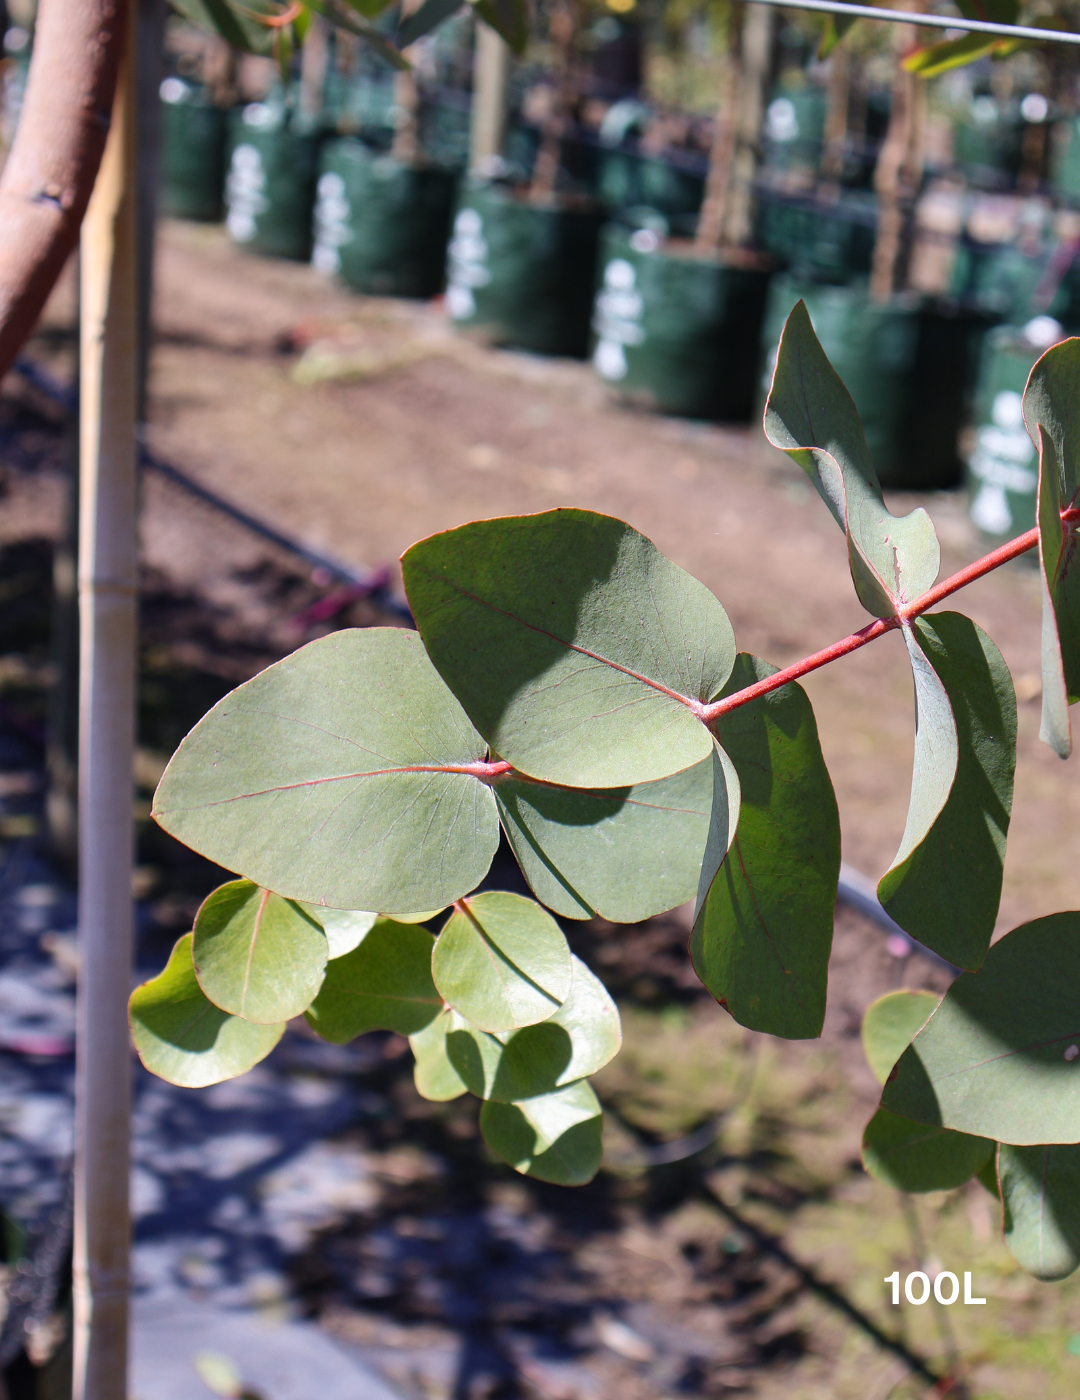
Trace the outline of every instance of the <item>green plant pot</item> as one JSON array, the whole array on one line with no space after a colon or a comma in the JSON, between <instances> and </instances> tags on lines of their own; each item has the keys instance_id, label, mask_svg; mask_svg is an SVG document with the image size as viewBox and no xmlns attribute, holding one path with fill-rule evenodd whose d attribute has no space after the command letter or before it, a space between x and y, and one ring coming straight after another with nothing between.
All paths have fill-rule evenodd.
<instances>
[{"instance_id":1,"label":"green plant pot","mask_svg":"<svg viewBox=\"0 0 1080 1400\"><path fill-rule=\"evenodd\" d=\"M230 160L225 193L227 209L226 228L233 241L263 255L306 261L312 253L312 220L320 139L317 134L299 134L283 122L274 111L263 104L251 104L230 116Z\"/></svg>"},{"instance_id":2,"label":"green plant pot","mask_svg":"<svg viewBox=\"0 0 1080 1400\"><path fill-rule=\"evenodd\" d=\"M1031 369L1055 338L1053 324L1039 319L1030 325L1043 331L1035 345L1023 328L1001 327L987 335L980 360L973 414L972 444L965 464L965 479L969 494L969 516L980 533L994 543L1007 541L1032 528L1036 522L1038 467L1036 449L1023 424L1022 398Z\"/></svg>"},{"instance_id":3,"label":"green plant pot","mask_svg":"<svg viewBox=\"0 0 1080 1400\"><path fill-rule=\"evenodd\" d=\"M451 317L460 329L480 332L488 341L544 354L583 357L587 354L599 235L604 216L598 209L533 204L496 185L467 186L460 198L450 243L447 300Z\"/></svg>"},{"instance_id":4,"label":"green plant pot","mask_svg":"<svg viewBox=\"0 0 1080 1400\"><path fill-rule=\"evenodd\" d=\"M218 222L223 218L227 128L227 113L207 100L204 90L175 76L162 81L160 209L163 214L173 217L206 222Z\"/></svg>"},{"instance_id":5,"label":"green plant pot","mask_svg":"<svg viewBox=\"0 0 1080 1400\"><path fill-rule=\"evenodd\" d=\"M816 171L820 161L824 134L827 100L824 90L813 86L798 88L784 86L775 90L766 110L763 132L763 168L767 171L788 174L794 171Z\"/></svg>"},{"instance_id":6,"label":"green plant pot","mask_svg":"<svg viewBox=\"0 0 1080 1400\"><path fill-rule=\"evenodd\" d=\"M768 356L760 403L767 394L780 335L790 310L802 298L828 358L849 390L862 420L869 448L882 484L897 489L941 489L959 484L962 470L957 444L974 380L978 351L987 324L985 318L971 312L943 310L912 299L881 304L870 302L864 282L847 286L825 285L786 276L773 279L765 317L764 342Z\"/></svg>"},{"instance_id":7,"label":"green plant pot","mask_svg":"<svg viewBox=\"0 0 1080 1400\"><path fill-rule=\"evenodd\" d=\"M457 180L453 172L442 168L406 166L388 156L375 154L359 140L347 138L328 141L322 153L315 205L313 262L320 271L339 274L348 286L368 294L426 298L439 294L443 285L447 241Z\"/></svg>"},{"instance_id":8,"label":"green plant pot","mask_svg":"<svg viewBox=\"0 0 1080 1400\"><path fill-rule=\"evenodd\" d=\"M667 216L690 215L699 212L704 192L704 177L679 168L669 162L633 151L605 150L600 153L597 164L596 191L599 198L612 210L622 210L642 206L654 209Z\"/></svg>"},{"instance_id":9,"label":"green plant pot","mask_svg":"<svg viewBox=\"0 0 1080 1400\"><path fill-rule=\"evenodd\" d=\"M876 226L876 202L873 195L848 192L837 202L826 204L813 200L785 196L762 189L757 202L756 245L780 261L795 268L797 274L821 281L843 283L868 274L871 267Z\"/></svg>"},{"instance_id":10,"label":"green plant pot","mask_svg":"<svg viewBox=\"0 0 1080 1400\"><path fill-rule=\"evenodd\" d=\"M596 298L593 325L596 338L592 364L623 400L668 413L724 421L747 421L751 417L759 373L761 330L771 270L700 258L665 247L650 229L632 232L616 224L605 229L601 243L602 282Z\"/></svg>"},{"instance_id":11,"label":"green plant pot","mask_svg":"<svg viewBox=\"0 0 1080 1400\"><path fill-rule=\"evenodd\" d=\"M982 96L973 100L970 111L955 123L953 130L954 163L967 182L979 188L996 189L1011 187L1019 171L1022 141L1022 124L1017 114L1003 108L990 97Z\"/></svg>"},{"instance_id":12,"label":"green plant pot","mask_svg":"<svg viewBox=\"0 0 1080 1400\"><path fill-rule=\"evenodd\" d=\"M1062 201L1074 207L1080 204L1080 117L1073 117L1067 120L1056 123L1051 134L1051 150L1050 173L1052 187Z\"/></svg>"}]
</instances>

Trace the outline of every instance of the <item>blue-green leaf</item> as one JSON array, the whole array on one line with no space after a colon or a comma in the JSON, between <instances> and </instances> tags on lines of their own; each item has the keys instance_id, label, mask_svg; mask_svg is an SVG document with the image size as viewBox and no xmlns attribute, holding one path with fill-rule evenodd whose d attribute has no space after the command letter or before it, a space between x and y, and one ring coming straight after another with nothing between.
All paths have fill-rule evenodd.
<instances>
[{"instance_id":1,"label":"blue-green leaf","mask_svg":"<svg viewBox=\"0 0 1080 1400\"><path fill-rule=\"evenodd\" d=\"M488 1101L481 1108L480 1125L485 1142L494 1153L520 1173L560 1185L581 1185L591 1180L599 1168L602 1154L602 1113L596 1095L587 1081L583 1080L552 1093L511 1104Z\"/></svg>"},{"instance_id":2,"label":"blue-green leaf","mask_svg":"<svg viewBox=\"0 0 1080 1400\"><path fill-rule=\"evenodd\" d=\"M305 1015L309 1023L322 1038L342 1044L372 1029L387 1029L408 1036L424 1030L436 1017L444 1005L431 977L433 936L421 927L381 918L353 951L328 963L325 981Z\"/></svg>"},{"instance_id":3,"label":"blue-green leaf","mask_svg":"<svg viewBox=\"0 0 1080 1400\"><path fill-rule=\"evenodd\" d=\"M1025 1270L1043 1281L1057 1281L1068 1277L1080 1267L1080 1145L1053 1145L1011 1146L1002 1144L998 1158L998 1177L1004 1209L1004 1239L1008 1248Z\"/></svg>"}]
</instances>

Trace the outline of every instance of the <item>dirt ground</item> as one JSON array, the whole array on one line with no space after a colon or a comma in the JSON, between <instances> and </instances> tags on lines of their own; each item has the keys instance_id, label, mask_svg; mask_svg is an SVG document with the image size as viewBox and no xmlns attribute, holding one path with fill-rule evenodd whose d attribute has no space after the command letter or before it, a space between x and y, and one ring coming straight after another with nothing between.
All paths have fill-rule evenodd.
<instances>
[{"instance_id":1,"label":"dirt ground","mask_svg":"<svg viewBox=\"0 0 1080 1400\"><path fill-rule=\"evenodd\" d=\"M836 1285L863 1316L940 1371L957 1348L979 1397L1069 1396L1080 1382L1080 1285L1036 1288L995 1241L992 1203L981 1187L919 1201L913 1211L857 1168L858 1139L877 1092L858 1051L857 1026L867 1001L895 984L944 986L923 959L893 960L876 929L840 913L826 1037L810 1047L745 1036L689 982L681 915L623 931L597 923L578 930L574 946L604 974L623 1005L628 1047L597 1083L612 1116L605 1175L572 1206L496 1171L469 1187L540 1281L484 1304L481 1330L449 1327L423 1277L454 1277L451 1219L465 1188L452 1143L471 1140L451 1110L422 1105L406 1084L393 1092L440 1166L387 1190L379 1228L398 1241L392 1250L368 1219L341 1224L297 1263L297 1287L310 1309L373 1358L410 1396L664 1396L744 1393L795 1400L884 1400L927 1393L905 1357L874 1340L816 1284ZM355 297L301 266L258 260L229 247L220 230L166 223L159 244L149 440L153 449L228 498L354 567L392 564L413 540L473 518L575 505L621 515L716 592L731 616L740 646L782 666L862 626L839 531L800 473L753 428L733 430L634 413L612 405L588 366L492 350L454 337L440 307ZM225 688L313 634L294 621L327 584L150 474L144 483L143 550L151 592L145 616L171 657L190 657ZM998 642L1014 674L1021 703L1018 769L1000 927L1080 904L1080 794L1071 769L1038 743L1039 602L1037 573L1021 562L970 588L958 601ZM911 677L900 639L890 636L807 679L841 811L845 860L874 877L887 867L903 831L913 747ZM899 1323L884 1304L883 1276L933 1258L977 1272L987 1309L906 1309ZM54 445L42 470L9 470L0 515L0 544L58 532L63 498ZM982 552L956 494L893 499L894 511L926 504L940 532L945 575ZM496 1358L465 1390L446 1382L440 1347L479 1333L500 1338ZM717 1114L719 1140L681 1165L649 1166L641 1146L683 1139ZM64 372L71 285L55 296L34 353ZM175 740L167 724L143 742L147 783ZM193 718L215 698L213 683L182 698ZM183 924L189 905L174 890L175 920L159 907L161 925ZM176 680L162 665L163 709ZM384 621L361 607L350 622ZM754 1230L783 1243L771 1254ZM815 1272L809 1285L791 1258Z\"/></svg>"}]
</instances>

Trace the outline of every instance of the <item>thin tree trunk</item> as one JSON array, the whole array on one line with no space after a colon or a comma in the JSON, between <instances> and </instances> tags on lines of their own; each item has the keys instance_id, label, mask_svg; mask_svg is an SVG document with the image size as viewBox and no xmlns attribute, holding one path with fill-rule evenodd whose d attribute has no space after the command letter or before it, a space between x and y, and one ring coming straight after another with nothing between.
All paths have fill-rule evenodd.
<instances>
[{"instance_id":1,"label":"thin tree trunk","mask_svg":"<svg viewBox=\"0 0 1080 1400\"><path fill-rule=\"evenodd\" d=\"M79 928L81 960L77 1010L74 1277L74 1400L126 1400L129 1272L129 1171L131 1064L125 1012L132 965L133 768L136 617L136 363L135 42L131 25L116 93L107 145L82 232L79 577L81 635Z\"/></svg>"},{"instance_id":2,"label":"thin tree trunk","mask_svg":"<svg viewBox=\"0 0 1080 1400\"><path fill-rule=\"evenodd\" d=\"M398 119L390 154L392 158L404 165L416 165L420 155L420 94L414 71L397 71L394 76L394 101ZM422 0L404 0L401 9L401 19L406 18L418 9ZM405 56L409 57L409 50L405 50Z\"/></svg>"},{"instance_id":3,"label":"thin tree trunk","mask_svg":"<svg viewBox=\"0 0 1080 1400\"><path fill-rule=\"evenodd\" d=\"M322 113L329 52L329 23L322 15L312 13L309 27L305 36L301 56L299 104L299 114L308 128L313 127L319 120Z\"/></svg>"},{"instance_id":4,"label":"thin tree trunk","mask_svg":"<svg viewBox=\"0 0 1080 1400\"><path fill-rule=\"evenodd\" d=\"M538 200L550 200L555 193L561 161L562 145L577 98L578 80L576 61L576 46L581 17L578 0L562 0L550 15L550 32L559 53L558 79L552 108L544 124L541 143L534 168L529 196Z\"/></svg>"},{"instance_id":5,"label":"thin tree trunk","mask_svg":"<svg viewBox=\"0 0 1080 1400\"><path fill-rule=\"evenodd\" d=\"M921 166L921 122L919 112L922 102L915 86L920 80L903 68L901 58L915 46L915 29L907 34L907 26L895 25L894 30L894 50L896 57L889 124L874 172L874 185L878 198L878 223L870 281L870 299L880 302L887 301L899 285L905 240L904 235L914 191L912 181L917 165ZM913 154L917 143L920 154Z\"/></svg>"},{"instance_id":6,"label":"thin tree trunk","mask_svg":"<svg viewBox=\"0 0 1080 1400\"><path fill-rule=\"evenodd\" d=\"M827 88L827 99L821 168L822 198L833 201L838 200L847 144L851 66L848 46L839 42L830 55Z\"/></svg>"},{"instance_id":7,"label":"thin tree trunk","mask_svg":"<svg viewBox=\"0 0 1080 1400\"><path fill-rule=\"evenodd\" d=\"M754 187L761 156L761 134L763 126L767 88L771 72L775 11L768 5L750 4L747 9L742 27L740 72L736 136L729 193L723 223L721 239L726 246L737 247L748 243L752 234Z\"/></svg>"},{"instance_id":8,"label":"thin tree trunk","mask_svg":"<svg viewBox=\"0 0 1080 1400\"><path fill-rule=\"evenodd\" d=\"M694 247L699 254L706 254L715 250L720 244L724 227L726 206L733 159L735 153L740 73L737 58L732 53L727 64L727 82L724 102L716 115L704 195L696 232Z\"/></svg>"},{"instance_id":9,"label":"thin tree trunk","mask_svg":"<svg viewBox=\"0 0 1080 1400\"><path fill-rule=\"evenodd\" d=\"M487 25L477 21L475 35L469 169L473 174L485 174L502 155L506 129L511 51L503 38Z\"/></svg>"}]
</instances>

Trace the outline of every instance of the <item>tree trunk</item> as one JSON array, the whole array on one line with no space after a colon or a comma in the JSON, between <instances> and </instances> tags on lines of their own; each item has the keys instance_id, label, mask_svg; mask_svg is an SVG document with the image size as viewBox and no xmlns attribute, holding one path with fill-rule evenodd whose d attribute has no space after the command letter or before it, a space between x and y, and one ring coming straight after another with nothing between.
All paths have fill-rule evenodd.
<instances>
[{"instance_id":1,"label":"tree trunk","mask_svg":"<svg viewBox=\"0 0 1080 1400\"><path fill-rule=\"evenodd\" d=\"M475 36L469 167L471 173L481 175L493 171L502 154L506 130L511 51L505 41L489 26L477 21Z\"/></svg>"},{"instance_id":2,"label":"tree trunk","mask_svg":"<svg viewBox=\"0 0 1080 1400\"><path fill-rule=\"evenodd\" d=\"M81 236L80 540L79 545L81 668L79 806L80 875L79 908L80 973L77 1006L74 1271L74 1400L127 1400L130 1100L132 1071L126 1017L132 963L133 771L136 616L136 366L135 35L131 25L102 163Z\"/></svg>"},{"instance_id":3,"label":"tree trunk","mask_svg":"<svg viewBox=\"0 0 1080 1400\"><path fill-rule=\"evenodd\" d=\"M420 155L420 94L413 69L396 72L394 76L394 102L397 120L395 134L390 153L392 158L404 165L416 165ZM400 17L404 19L417 10L422 0L403 0ZM409 57L409 50L405 50L405 56Z\"/></svg>"},{"instance_id":4,"label":"tree trunk","mask_svg":"<svg viewBox=\"0 0 1080 1400\"><path fill-rule=\"evenodd\" d=\"M559 53L558 80L551 109L544 123L541 142L534 168L529 197L538 200L550 200L555 194L561 161L562 146L577 99L578 83L576 45L581 16L578 0L562 0L552 9L549 22L551 37Z\"/></svg>"},{"instance_id":5,"label":"tree trunk","mask_svg":"<svg viewBox=\"0 0 1080 1400\"><path fill-rule=\"evenodd\" d=\"M838 201L847 143L851 66L848 46L838 42L829 58L829 70L827 86L827 100L821 168L821 195L825 200Z\"/></svg>"},{"instance_id":6,"label":"tree trunk","mask_svg":"<svg viewBox=\"0 0 1080 1400\"><path fill-rule=\"evenodd\" d=\"M901 59L917 45L917 30L897 24L894 28L894 48L896 60L889 125L874 172L874 185L878 198L878 221L870 283L871 300L886 302L902 282L905 254L909 249L914 200L921 177L925 95L921 80L903 68Z\"/></svg>"},{"instance_id":7,"label":"tree trunk","mask_svg":"<svg viewBox=\"0 0 1080 1400\"><path fill-rule=\"evenodd\" d=\"M721 241L724 226L728 192L736 143L736 131L738 119L738 100L740 88L740 71L738 62L734 55L730 55L727 65L727 81L724 101L716 115L704 195L695 237L695 251L703 255L716 250Z\"/></svg>"},{"instance_id":8,"label":"tree trunk","mask_svg":"<svg viewBox=\"0 0 1080 1400\"><path fill-rule=\"evenodd\" d=\"M738 109L730 188L722 225L721 240L726 246L735 247L747 244L752 234L754 187L761 156L761 135L764 119L767 88L771 74L775 11L768 5L752 4L747 7L741 34L741 79L738 90Z\"/></svg>"}]
</instances>

